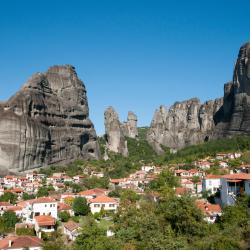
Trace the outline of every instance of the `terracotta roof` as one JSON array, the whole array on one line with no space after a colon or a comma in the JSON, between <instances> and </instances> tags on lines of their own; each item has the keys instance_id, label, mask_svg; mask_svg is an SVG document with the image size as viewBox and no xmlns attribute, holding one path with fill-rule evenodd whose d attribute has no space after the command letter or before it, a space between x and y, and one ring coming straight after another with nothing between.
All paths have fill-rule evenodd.
<instances>
[{"instance_id":1,"label":"terracotta roof","mask_svg":"<svg viewBox=\"0 0 250 250\"><path fill-rule=\"evenodd\" d=\"M236 174L230 174L221 176L221 178L226 179L237 179L246 180L250 180L250 174L238 173Z\"/></svg>"},{"instance_id":2,"label":"terracotta roof","mask_svg":"<svg viewBox=\"0 0 250 250\"><path fill-rule=\"evenodd\" d=\"M11 237L7 237L1 240L0 241L0 249L16 249L28 247L40 247L42 244L42 240L37 237L33 236L9 236ZM11 247L9 247L9 241L11 241Z\"/></svg>"},{"instance_id":3,"label":"terracotta roof","mask_svg":"<svg viewBox=\"0 0 250 250\"><path fill-rule=\"evenodd\" d=\"M50 197L41 197L36 199L30 200L29 201L30 204L41 203L55 203L56 201Z\"/></svg>"},{"instance_id":4,"label":"terracotta roof","mask_svg":"<svg viewBox=\"0 0 250 250\"><path fill-rule=\"evenodd\" d=\"M109 191L105 189L94 188L96 189L92 189L79 192L79 195L88 196L90 195L91 196L93 195L100 196L105 194L105 192Z\"/></svg>"},{"instance_id":5,"label":"terracotta roof","mask_svg":"<svg viewBox=\"0 0 250 250\"><path fill-rule=\"evenodd\" d=\"M41 216L36 216L34 217L36 221L39 226L54 226L55 224L55 219L52 217L48 215L39 215Z\"/></svg>"},{"instance_id":6,"label":"terracotta roof","mask_svg":"<svg viewBox=\"0 0 250 250\"><path fill-rule=\"evenodd\" d=\"M57 205L58 211L69 210L71 209L71 206L67 205L69 204L62 203L58 203Z\"/></svg>"},{"instance_id":7,"label":"terracotta roof","mask_svg":"<svg viewBox=\"0 0 250 250\"><path fill-rule=\"evenodd\" d=\"M221 213L222 209L221 209L220 205L216 204L212 204L206 201L202 200L197 200L196 203L197 207L203 211L203 212L207 214L214 213Z\"/></svg>"},{"instance_id":8,"label":"terracotta roof","mask_svg":"<svg viewBox=\"0 0 250 250\"><path fill-rule=\"evenodd\" d=\"M207 179L219 179L223 176L219 175L215 175L209 174L204 178Z\"/></svg>"},{"instance_id":9,"label":"terracotta roof","mask_svg":"<svg viewBox=\"0 0 250 250\"><path fill-rule=\"evenodd\" d=\"M181 195L185 194L189 192L189 189L188 188L180 187L176 187L175 192L176 195Z\"/></svg>"},{"instance_id":10,"label":"terracotta roof","mask_svg":"<svg viewBox=\"0 0 250 250\"><path fill-rule=\"evenodd\" d=\"M8 202L0 202L0 206L13 206Z\"/></svg>"},{"instance_id":11,"label":"terracotta roof","mask_svg":"<svg viewBox=\"0 0 250 250\"><path fill-rule=\"evenodd\" d=\"M11 206L6 209L9 211L19 211L23 209L21 206Z\"/></svg>"},{"instance_id":12,"label":"terracotta roof","mask_svg":"<svg viewBox=\"0 0 250 250\"><path fill-rule=\"evenodd\" d=\"M72 232L73 231L79 228L79 224L72 221L70 221L68 222L63 224L65 228Z\"/></svg>"},{"instance_id":13,"label":"terracotta roof","mask_svg":"<svg viewBox=\"0 0 250 250\"><path fill-rule=\"evenodd\" d=\"M94 198L96 199L92 199L91 198L90 203L116 203L118 202L114 199L110 197L106 196L100 196L98 197Z\"/></svg>"}]
</instances>

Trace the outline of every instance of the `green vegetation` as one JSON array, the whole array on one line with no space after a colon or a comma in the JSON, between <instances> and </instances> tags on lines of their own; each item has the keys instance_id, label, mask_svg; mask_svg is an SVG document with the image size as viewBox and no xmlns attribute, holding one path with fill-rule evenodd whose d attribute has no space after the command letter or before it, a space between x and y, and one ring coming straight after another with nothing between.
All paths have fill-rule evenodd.
<instances>
[{"instance_id":1,"label":"green vegetation","mask_svg":"<svg viewBox=\"0 0 250 250\"><path fill-rule=\"evenodd\" d=\"M58 216L59 216L60 220L63 222L68 222L69 218L70 220L70 215L67 211L63 211L61 212L60 212Z\"/></svg>"},{"instance_id":2,"label":"green vegetation","mask_svg":"<svg viewBox=\"0 0 250 250\"><path fill-rule=\"evenodd\" d=\"M17 228L16 230L16 234L19 235L20 235L35 236L36 234L34 228Z\"/></svg>"},{"instance_id":3,"label":"green vegetation","mask_svg":"<svg viewBox=\"0 0 250 250\"><path fill-rule=\"evenodd\" d=\"M0 217L0 233L4 233L11 232L14 230L15 226L15 225L19 220L16 215L13 211L7 211L1 216Z\"/></svg>"},{"instance_id":4,"label":"green vegetation","mask_svg":"<svg viewBox=\"0 0 250 250\"><path fill-rule=\"evenodd\" d=\"M0 195L0 201L10 202L11 204L15 204L17 200L17 195L9 192L6 192L8 193L4 193L1 197Z\"/></svg>"},{"instance_id":5,"label":"green vegetation","mask_svg":"<svg viewBox=\"0 0 250 250\"><path fill-rule=\"evenodd\" d=\"M89 212L89 206L88 206L86 198L80 197L76 197L73 202L73 203L72 207L74 212L76 216L83 215L87 215Z\"/></svg>"}]
</instances>

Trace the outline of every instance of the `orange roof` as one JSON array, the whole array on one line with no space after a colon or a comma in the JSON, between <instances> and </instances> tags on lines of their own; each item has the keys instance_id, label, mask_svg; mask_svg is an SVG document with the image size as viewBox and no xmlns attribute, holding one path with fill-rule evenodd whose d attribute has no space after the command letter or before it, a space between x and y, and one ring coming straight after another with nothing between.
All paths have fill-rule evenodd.
<instances>
[{"instance_id":1,"label":"orange roof","mask_svg":"<svg viewBox=\"0 0 250 250\"><path fill-rule=\"evenodd\" d=\"M22 207L20 206L11 206L7 208L8 211L12 211L15 212L13 211L18 211L22 210Z\"/></svg>"},{"instance_id":2,"label":"orange roof","mask_svg":"<svg viewBox=\"0 0 250 250\"><path fill-rule=\"evenodd\" d=\"M88 196L97 195L95 196L100 195L98 196L103 195L109 190L96 188L94 189L92 189L79 192L79 195Z\"/></svg>"},{"instance_id":3,"label":"orange roof","mask_svg":"<svg viewBox=\"0 0 250 250\"><path fill-rule=\"evenodd\" d=\"M42 245L42 240L37 237L33 236L9 236L11 237L7 237L1 240L0 241L0 249L15 249L31 247L41 247ZM9 241L11 241L11 247L9 247Z\"/></svg>"},{"instance_id":4,"label":"orange roof","mask_svg":"<svg viewBox=\"0 0 250 250\"><path fill-rule=\"evenodd\" d=\"M227 179L237 179L246 180L250 180L250 174L238 173L236 174L230 174L224 175L220 178Z\"/></svg>"},{"instance_id":5,"label":"orange roof","mask_svg":"<svg viewBox=\"0 0 250 250\"><path fill-rule=\"evenodd\" d=\"M202 200L197 200L196 203L197 207L203 211L205 213L221 213L222 210L221 209L220 205L216 204L212 204L206 201Z\"/></svg>"},{"instance_id":6,"label":"orange roof","mask_svg":"<svg viewBox=\"0 0 250 250\"><path fill-rule=\"evenodd\" d=\"M0 206L13 206L8 202L0 202Z\"/></svg>"},{"instance_id":7,"label":"orange roof","mask_svg":"<svg viewBox=\"0 0 250 250\"><path fill-rule=\"evenodd\" d=\"M181 195L185 194L189 192L189 189L188 188L180 187L176 187L175 192L176 195Z\"/></svg>"},{"instance_id":8,"label":"orange roof","mask_svg":"<svg viewBox=\"0 0 250 250\"><path fill-rule=\"evenodd\" d=\"M106 196L100 196L95 198L90 200L90 203L116 203L118 202L114 199L110 197Z\"/></svg>"},{"instance_id":9,"label":"orange roof","mask_svg":"<svg viewBox=\"0 0 250 250\"><path fill-rule=\"evenodd\" d=\"M79 224L72 221L70 221L68 222L63 224L65 228L72 232L73 231L79 228Z\"/></svg>"},{"instance_id":10,"label":"orange roof","mask_svg":"<svg viewBox=\"0 0 250 250\"><path fill-rule=\"evenodd\" d=\"M36 199L30 200L29 201L30 204L43 203L52 203L57 202L55 200L50 197L41 197Z\"/></svg>"},{"instance_id":11,"label":"orange roof","mask_svg":"<svg viewBox=\"0 0 250 250\"><path fill-rule=\"evenodd\" d=\"M219 179L223 176L219 175L215 175L209 174L204 178L207 179Z\"/></svg>"},{"instance_id":12,"label":"orange roof","mask_svg":"<svg viewBox=\"0 0 250 250\"><path fill-rule=\"evenodd\" d=\"M36 221L39 226L51 226L55 225L55 219L52 217L48 215L39 215L41 216L36 216L34 217Z\"/></svg>"},{"instance_id":13,"label":"orange roof","mask_svg":"<svg viewBox=\"0 0 250 250\"><path fill-rule=\"evenodd\" d=\"M118 179L111 179L110 182L113 183L119 183L125 180L123 179L125 178L122 178Z\"/></svg>"},{"instance_id":14,"label":"orange roof","mask_svg":"<svg viewBox=\"0 0 250 250\"><path fill-rule=\"evenodd\" d=\"M71 208L72 207L64 203L58 203L57 205L58 211L66 210L70 210Z\"/></svg>"}]
</instances>

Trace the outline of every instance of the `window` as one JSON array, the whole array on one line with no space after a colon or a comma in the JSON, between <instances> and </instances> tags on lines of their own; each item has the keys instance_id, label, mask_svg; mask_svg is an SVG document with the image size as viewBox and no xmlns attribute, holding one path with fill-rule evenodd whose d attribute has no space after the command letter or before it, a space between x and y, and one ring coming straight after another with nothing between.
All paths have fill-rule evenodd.
<instances>
[{"instance_id":1,"label":"window","mask_svg":"<svg viewBox=\"0 0 250 250\"><path fill-rule=\"evenodd\" d=\"M100 205L98 204L94 204L94 207L100 207Z\"/></svg>"},{"instance_id":2,"label":"window","mask_svg":"<svg viewBox=\"0 0 250 250\"><path fill-rule=\"evenodd\" d=\"M50 207L52 207L52 204L50 204Z\"/></svg>"},{"instance_id":3,"label":"window","mask_svg":"<svg viewBox=\"0 0 250 250\"><path fill-rule=\"evenodd\" d=\"M212 184L212 181L209 181L209 186L213 185Z\"/></svg>"},{"instance_id":4,"label":"window","mask_svg":"<svg viewBox=\"0 0 250 250\"><path fill-rule=\"evenodd\" d=\"M47 204L45 204L45 207L47 207Z\"/></svg>"},{"instance_id":5,"label":"window","mask_svg":"<svg viewBox=\"0 0 250 250\"><path fill-rule=\"evenodd\" d=\"M109 204L109 207L115 207L115 204Z\"/></svg>"}]
</instances>

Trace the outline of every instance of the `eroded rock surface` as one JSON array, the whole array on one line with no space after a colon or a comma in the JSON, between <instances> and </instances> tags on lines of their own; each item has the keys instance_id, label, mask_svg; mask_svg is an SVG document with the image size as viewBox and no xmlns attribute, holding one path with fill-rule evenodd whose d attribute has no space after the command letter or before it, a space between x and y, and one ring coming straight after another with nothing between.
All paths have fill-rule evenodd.
<instances>
[{"instance_id":1,"label":"eroded rock surface","mask_svg":"<svg viewBox=\"0 0 250 250\"><path fill-rule=\"evenodd\" d=\"M123 133L122 124L120 123L118 114L114 109L113 107L108 107L110 108L107 108L104 114L105 128L105 134L107 145L108 150L113 151L113 152L122 154L124 156L128 156L127 141L126 141Z\"/></svg>"},{"instance_id":2,"label":"eroded rock surface","mask_svg":"<svg viewBox=\"0 0 250 250\"><path fill-rule=\"evenodd\" d=\"M214 118L214 117L217 112L221 107L223 103L223 99L217 99L214 101L209 101L201 104L199 99L195 98L181 102L177 102L172 106L168 109L162 105L158 110L156 110L149 130L147 135L147 139L150 144L154 148L157 153L163 153L162 145L168 147L172 149L179 149L185 146L195 144L207 140L212 136L213 130L216 124Z\"/></svg>"},{"instance_id":3,"label":"eroded rock surface","mask_svg":"<svg viewBox=\"0 0 250 250\"><path fill-rule=\"evenodd\" d=\"M93 125L89 118L89 110L85 87L82 81L79 79L73 66L66 65L64 66L54 66L48 69L47 73L40 73L34 74L20 90L6 102L0 104L0 170L24 171L28 169L64 161L66 162L78 158L88 159L92 158L99 159L99 147L97 141L96 133Z\"/></svg>"},{"instance_id":4,"label":"eroded rock surface","mask_svg":"<svg viewBox=\"0 0 250 250\"><path fill-rule=\"evenodd\" d=\"M123 133L126 137L133 138L134 138L134 139L138 137L137 121L137 117L136 114L131 111L128 112L127 122L123 123L122 126Z\"/></svg>"}]
</instances>

